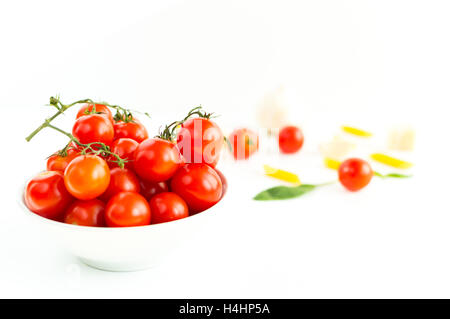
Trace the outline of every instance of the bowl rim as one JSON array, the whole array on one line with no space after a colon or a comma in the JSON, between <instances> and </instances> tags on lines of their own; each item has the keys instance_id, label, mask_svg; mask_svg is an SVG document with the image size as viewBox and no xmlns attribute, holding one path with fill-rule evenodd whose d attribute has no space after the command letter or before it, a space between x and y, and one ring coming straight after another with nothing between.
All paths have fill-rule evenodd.
<instances>
[{"instance_id":1,"label":"bowl rim","mask_svg":"<svg viewBox=\"0 0 450 319\"><path fill-rule=\"evenodd\" d=\"M218 202L206 210L187 217L167 222L157 224L153 224L137 226L115 227L100 227L79 225L75 225L57 221L43 217L33 212L26 206L24 198L26 188L29 182L34 177L31 177L24 182L19 190L19 194L18 203L24 212L25 215L32 216L36 220L56 226L65 227L69 229L79 230L109 232L113 231L117 232L134 230L139 231L145 231L149 229L160 229L164 227L174 227L182 223L191 223L188 221L195 218L195 222L200 219L202 215L209 212L208 216L211 215L210 210L217 206L222 207L225 199L229 197L227 195L228 191L226 191ZM226 178L227 186L229 186L228 178L227 180Z\"/></svg>"}]
</instances>

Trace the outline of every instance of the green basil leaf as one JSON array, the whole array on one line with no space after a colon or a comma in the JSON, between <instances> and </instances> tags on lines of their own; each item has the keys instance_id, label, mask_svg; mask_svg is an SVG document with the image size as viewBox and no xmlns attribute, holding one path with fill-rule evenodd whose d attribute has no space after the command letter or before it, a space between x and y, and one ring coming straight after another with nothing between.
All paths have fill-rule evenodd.
<instances>
[{"instance_id":1,"label":"green basil leaf","mask_svg":"<svg viewBox=\"0 0 450 319\"><path fill-rule=\"evenodd\" d=\"M281 186L274 187L263 191L256 195L253 199L256 200L281 200L299 197L315 189L316 185L306 184L302 184L304 185L294 186L295 187Z\"/></svg>"}]
</instances>

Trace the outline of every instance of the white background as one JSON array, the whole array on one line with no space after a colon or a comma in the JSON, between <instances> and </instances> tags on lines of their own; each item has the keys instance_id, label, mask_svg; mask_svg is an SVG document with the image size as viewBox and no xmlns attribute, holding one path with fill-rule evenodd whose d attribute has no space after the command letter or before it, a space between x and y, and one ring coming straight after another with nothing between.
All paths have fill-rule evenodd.
<instances>
[{"instance_id":1,"label":"white background","mask_svg":"<svg viewBox=\"0 0 450 319\"><path fill-rule=\"evenodd\" d=\"M450 244L448 132L450 69L450 5L448 1L162 1L3 1L0 5L0 93L1 121L0 297L143 297L162 298L253 297L450 297ZM199 104L221 115L217 120L228 134L236 126L256 127L255 107L264 94L283 84L291 94L290 105L291 122L303 126L306 143L300 154L283 158L276 164L294 170L304 181L313 183L335 178L335 173L322 167L316 146L323 139L330 138L342 124L350 123L370 129L382 136L392 124L411 124L418 130L417 152L408 156L414 161L413 178L408 180L375 180L361 192L349 193L337 184L291 201L261 203L250 200L256 192L278 183L261 175L260 164L270 159L257 158L248 163L222 165L231 183L229 215L220 228L210 229L195 242L156 268L136 273L108 273L87 267L30 224L17 205L19 190L25 179L44 168L44 158L63 144L65 139L45 130L29 144L23 138L53 111L46 104L50 95L60 94L64 102L89 97L148 111L154 118L146 122L152 135L165 122L181 117L189 107ZM73 112L59 122L69 130ZM374 141L375 148L382 144L382 138Z\"/></svg>"}]
</instances>

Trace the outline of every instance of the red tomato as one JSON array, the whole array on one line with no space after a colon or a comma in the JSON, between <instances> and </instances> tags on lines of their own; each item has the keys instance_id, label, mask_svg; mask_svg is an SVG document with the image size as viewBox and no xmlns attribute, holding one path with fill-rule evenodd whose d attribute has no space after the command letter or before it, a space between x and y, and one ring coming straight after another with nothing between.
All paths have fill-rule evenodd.
<instances>
[{"instance_id":1,"label":"red tomato","mask_svg":"<svg viewBox=\"0 0 450 319\"><path fill-rule=\"evenodd\" d=\"M361 159L355 158L351 158L341 163L338 171L339 179L342 185L346 188L351 191L357 191L363 188L370 183L373 175L372 169L369 163Z\"/></svg>"},{"instance_id":2,"label":"red tomato","mask_svg":"<svg viewBox=\"0 0 450 319\"><path fill-rule=\"evenodd\" d=\"M120 192L126 191L135 192L139 193L140 189L139 181L137 177L131 170L127 169L122 169L117 167L110 170L110 180L109 185L106 191L101 195L101 199L107 202L111 197Z\"/></svg>"},{"instance_id":3,"label":"red tomato","mask_svg":"<svg viewBox=\"0 0 450 319\"><path fill-rule=\"evenodd\" d=\"M168 192L164 192L154 196L149 203L152 214L152 224L156 224L161 223L168 222L179 219L184 218L189 216L189 212L188 207L186 203L181 197L174 193Z\"/></svg>"},{"instance_id":4,"label":"red tomato","mask_svg":"<svg viewBox=\"0 0 450 319\"><path fill-rule=\"evenodd\" d=\"M139 144L139 143L132 139L128 138L119 138L114 141L111 147L111 152L115 153L121 158L127 160L124 167L131 169L133 168L134 153ZM110 156L108 164L112 167L118 167L117 163L111 161L117 160L114 156Z\"/></svg>"},{"instance_id":5,"label":"red tomato","mask_svg":"<svg viewBox=\"0 0 450 319\"><path fill-rule=\"evenodd\" d=\"M113 117L112 113L108 107L102 104L95 104L95 113L93 113L94 104L84 104L79 110L76 117L77 119L82 116L92 114L98 114L106 116L110 121L112 123L114 123Z\"/></svg>"},{"instance_id":6,"label":"red tomato","mask_svg":"<svg viewBox=\"0 0 450 319\"><path fill-rule=\"evenodd\" d=\"M73 200L73 198L65 188L63 174L58 171L47 171L39 174L29 181L25 189L24 199L26 206L33 212L43 217L55 220L61 220L67 207L68 207Z\"/></svg>"},{"instance_id":7,"label":"red tomato","mask_svg":"<svg viewBox=\"0 0 450 319\"><path fill-rule=\"evenodd\" d=\"M214 169L205 164L197 164L191 163L183 166L177 171L171 181L171 190L181 196L186 201L191 213L197 213L207 209L217 203L220 199L222 195L222 183L220 177Z\"/></svg>"},{"instance_id":8,"label":"red tomato","mask_svg":"<svg viewBox=\"0 0 450 319\"><path fill-rule=\"evenodd\" d=\"M168 184L165 182L151 182L143 180L141 180L140 183L140 193L148 200L149 200L155 195L164 192L168 192L169 190Z\"/></svg>"},{"instance_id":9,"label":"red tomato","mask_svg":"<svg viewBox=\"0 0 450 319\"><path fill-rule=\"evenodd\" d=\"M216 173L218 174L221 180L222 184L222 192L221 199L226 194L228 187L227 179L226 178L223 173L216 168L215 169Z\"/></svg>"},{"instance_id":10,"label":"red tomato","mask_svg":"<svg viewBox=\"0 0 450 319\"><path fill-rule=\"evenodd\" d=\"M67 167L64 174L64 182L67 189L74 197L83 200L93 199L103 194L108 187L110 179L110 170L105 160L95 155L80 155L73 160Z\"/></svg>"},{"instance_id":11,"label":"red tomato","mask_svg":"<svg viewBox=\"0 0 450 319\"><path fill-rule=\"evenodd\" d=\"M149 137L146 129L144 125L139 122L135 117L132 121L128 122L119 121L114 123L114 133L116 139L123 138L130 138L140 143Z\"/></svg>"},{"instance_id":12,"label":"red tomato","mask_svg":"<svg viewBox=\"0 0 450 319\"><path fill-rule=\"evenodd\" d=\"M166 140L155 138L144 140L135 151L134 168L138 176L147 181L156 182L166 181L174 175L180 165L181 160L179 151L176 147L176 145Z\"/></svg>"},{"instance_id":13,"label":"red tomato","mask_svg":"<svg viewBox=\"0 0 450 319\"><path fill-rule=\"evenodd\" d=\"M244 128L242 129L237 129L232 132L229 137L230 142L232 147L232 151L235 159L239 160L242 159L247 159L258 150L259 144L259 140L258 135L254 132L250 130Z\"/></svg>"},{"instance_id":14,"label":"red tomato","mask_svg":"<svg viewBox=\"0 0 450 319\"><path fill-rule=\"evenodd\" d=\"M302 146L304 141L304 137L302 132L300 128L293 126L285 126L279 133L279 148L282 153L294 153L300 150Z\"/></svg>"},{"instance_id":15,"label":"red tomato","mask_svg":"<svg viewBox=\"0 0 450 319\"><path fill-rule=\"evenodd\" d=\"M101 227L105 226L105 203L97 199L93 199L85 201L78 200L73 203L68 209L64 217L64 222L70 224L84 226L92 226Z\"/></svg>"},{"instance_id":16,"label":"red tomato","mask_svg":"<svg viewBox=\"0 0 450 319\"><path fill-rule=\"evenodd\" d=\"M106 222L109 227L123 227L147 225L150 224L151 216L151 211L148 203L142 195L132 192L122 192L113 196L108 202L106 209Z\"/></svg>"},{"instance_id":17,"label":"red tomato","mask_svg":"<svg viewBox=\"0 0 450 319\"><path fill-rule=\"evenodd\" d=\"M114 128L111 122L104 116L98 114L84 115L77 119L72 130L72 135L76 138L82 143L85 144L96 142L100 142L105 144L109 146L112 144L114 137Z\"/></svg>"},{"instance_id":18,"label":"red tomato","mask_svg":"<svg viewBox=\"0 0 450 319\"><path fill-rule=\"evenodd\" d=\"M47 170L50 171L59 171L64 172L65 169L71 161L79 155L78 151L74 149L70 149L68 150L67 151L67 156L63 156L56 154L53 155L48 158L47 163Z\"/></svg>"},{"instance_id":19,"label":"red tomato","mask_svg":"<svg viewBox=\"0 0 450 319\"><path fill-rule=\"evenodd\" d=\"M221 129L215 123L208 119L202 118L194 118L188 120L182 124L177 136L177 144L179 149L187 163L205 163L213 167L215 167L220 157L220 153L223 147L224 139Z\"/></svg>"}]
</instances>

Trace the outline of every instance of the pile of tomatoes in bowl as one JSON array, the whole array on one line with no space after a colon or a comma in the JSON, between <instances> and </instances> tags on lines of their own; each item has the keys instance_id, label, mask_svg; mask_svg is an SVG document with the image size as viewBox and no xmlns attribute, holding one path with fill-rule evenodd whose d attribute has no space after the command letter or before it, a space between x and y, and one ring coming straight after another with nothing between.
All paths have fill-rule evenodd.
<instances>
[{"instance_id":1,"label":"pile of tomatoes in bowl","mask_svg":"<svg viewBox=\"0 0 450 319\"><path fill-rule=\"evenodd\" d=\"M221 200L226 191L227 183L223 174L216 168L224 142L223 134L219 126L211 120L211 113L206 113L199 107L192 109L185 118L165 126L156 137L150 137L146 128L132 112L119 106L85 100L66 105L56 98L51 98L50 103L59 110L54 116L48 119L26 139L29 140L44 128L66 135L69 140L65 146L47 159L46 170L33 177L26 185L23 196L25 204L30 211L45 218L69 224L100 227L128 227L164 223L188 217L205 211ZM78 112L71 132L67 132L53 125L51 121L69 108L82 104Z\"/></svg>"}]
</instances>

